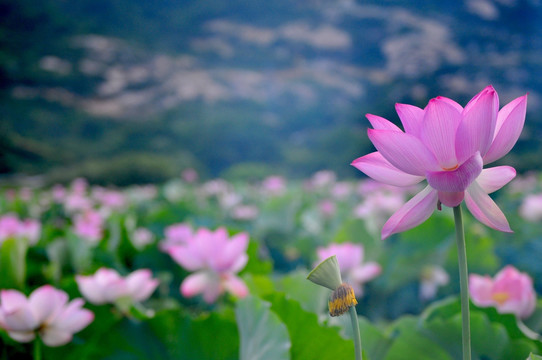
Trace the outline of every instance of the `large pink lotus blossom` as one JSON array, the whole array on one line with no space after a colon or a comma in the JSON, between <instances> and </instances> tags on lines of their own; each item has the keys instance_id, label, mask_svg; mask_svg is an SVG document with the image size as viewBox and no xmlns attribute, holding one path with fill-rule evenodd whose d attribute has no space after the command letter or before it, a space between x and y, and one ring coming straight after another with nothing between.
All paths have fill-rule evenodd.
<instances>
[{"instance_id":1,"label":"large pink lotus blossom","mask_svg":"<svg viewBox=\"0 0 542 360\"><path fill-rule=\"evenodd\" d=\"M94 275L89 276L77 275L76 280L79 289L84 298L91 303L96 305L100 305L108 303L115 303L119 301L130 303L143 301L149 298L159 284L158 279L153 279L151 271L147 269L140 269L133 272L125 277L120 276L116 270L107 268L99 268Z\"/></svg>"},{"instance_id":2,"label":"large pink lotus blossom","mask_svg":"<svg viewBox=\"0 0 542 360\"><path fill-rule=\"evenodd\" d=\"M82 308L84 303L82 299L78 298L68 303L68 294L49 285L45 285L35 290L28 298L18 290L0 290L0 327L7 331L8 335L13 339L19 342L31 342L38 333L45 344L52 347L63 345L71 341L74 333L78 332L90 324L94 320L94 315L91 311Z\"/></svg>"},{"instance_id":3,"label":"large pink lotus blossom","mask_svg":"<svg viewBox=\"0 0 542 360\"><path fill-rule=\"evenodd\" d=\"M375 262L370 262L364 263L364 249L362 245L350 243L343 243L341 244L332 244L327 247L321 247L317 249L318 263L319 263L331 256L335 255L337 258L342 276L347 283L353 287L355 293L358 297L363 295L363 290L362 285L376 277L381 273L381 266Z\"/></svg>"},{"instance_id":4,"label":"large pink lotus blossom","mask_svg":"<svg viewBox=\"0 0 542 360\"><path fill-rule=\"evenodd\" d=\"M0 217L0 244L8 238L27 238L29 245L35 245L38 241L41 235L41 224L38 220L28 219L20 220L18 216L14 214L7 214Z\"/></svg>"},{"instance_id":5,"label":"large pink lotus blossom","mask_svg":"<svg viewBox=\"0 0 542 360\"><path fill-rule=\"evenodd\" d=\"M507 154L516 142L523 128L526 113L527 95L517 98L506 105L499 111L498 95L492 86L488 86L473 98L464 108L454 101L444 97L433 98L424 109L409 105L397 104L396 109L405 131L384 118L370 114L366 115L373 128L368 130L368 136L378 151L368 154L353 161L352 165L377 181L396 186L409 186L427 179L428 185L402 207L387 221L382 230L382 239L387 238L392 234L410 229L424 222L440 204L450 207L455 207L465 200L468 209L479 221L492 228L506 232L512 232L505 216L488 194L499 189L515 177L516 173L513 167L504 166L482 169L483 165L491 163Z\"/></svg>"},{"instance_id":6,"label":"large pink lotus blossom","mask_svg":"<svg viewBox=\"0 0 542 360\"><path fill-rule=\"evenodd\" d=\"M536 304L536 295L531 277L525 273L522 273L512 266L506 266L492 279L491 277L472 274L469 277L469 290L473 303L481 307L487 307L491 306L496 307L499 313L511 313L516 315L521 318L527 318L534 312Z\"/></svg>"},{"instance_id":7,"label":"large pink lotus blossom","mask_svg":"<svg viewBox=\"0 0 542 360\"><path fill-rule=\"evenodd\" d=\"M186 297L192 297L203 293L203 299L208 303L213 303L223 293L227 291L239 297L244 297L249 293L245 284L236 274L243 269L248 260L247 250L249 239L248 234L240 233L229 238L226 228L220 228L213 232L204 228L196 230L195 235L185 243L169 247L167 251L172 258L185 269L194 273L185 278L181 285L180 292Z\"/></svg>"}]
</instances>

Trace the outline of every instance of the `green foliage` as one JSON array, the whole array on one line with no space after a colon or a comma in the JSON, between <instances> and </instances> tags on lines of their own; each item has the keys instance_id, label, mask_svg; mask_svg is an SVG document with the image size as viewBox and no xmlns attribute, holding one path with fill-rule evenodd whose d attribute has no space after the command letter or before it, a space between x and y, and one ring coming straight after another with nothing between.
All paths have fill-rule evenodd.
<instances>
[{"instance_id":1,"label":"green foliage","mask_svg":"<svg viewBox=\"0 0 542 360\"><path fill-rule=\"evenodd\" d=\"M413 317L404 317L397 321L391 328L391 333L394 340L385 359L427 358L442 359L453 359L461 357L461 319L460 304L458 299L450 299L435 304L427 309L419 320ZM499 314L492 308L483 309L471 308L471 339L473 355L473 359L493 359L497 360L516 359L523 359L532 351L538 351L542 343L531 339L518 329L514 315Z\"/></svg>"},{"instance_id":2,"label":"green foliage","mask_svg":"<svg viewBox=\"0 0 542 360\"><path fill-rule=\"evenodd\" d=\"M13 288L23 290L25 286L26 274L27 270L26 265L26 257L28 246L26 239L22 239L11 237L0 243L0 275L0 288L7 289Z\"/></svg>"},{"instance_id":3,"label":"green foliage","mask_svg":"<svg viewBox=\"0 0 542 360\"><path fill-rule=\"evenodd\" d=\"M301 305L303 309L313 313L319 314L323 311L327 312L327 302L330 295L330 290L312 283L307 278L308 271L302 270L291 272L275 280L276 286L276 290L285 294L290 298L297 301Z\"/></svg>"},{"instance_id":4,"label":"green foliage","mask_svg":"<svg viewBox=\"0 0 542 360\"><path fill-rule=\"evenodd\" d=\"M363 352L367 354L369 360L385 359L383 358L387 353L392 342L391 337L382 330L363 317L359 317L360 337L361 337Z\"/></svg>"},{"instance_id":5,"label":"green foliage","mask_svg":"<svg viewBox=\"0 0 542 360\"><path fill-rule=\"evenodd\" d=\"M394 326L395 338L384 359L387 360L403 360L412 359L435 360L450 360L455 359L436 343L419 333L418 320L412 317L407 317L399 320Z\"/></svg>"},{"instance_id":6,"label":"green foliage","mask_svg":"<svg viewBox=\"0 0 542 360\"><path fill-rule=\"evenodd\" d=\"M183 160L182 155L175 159L169 156L144 153L127 153L101 159L90 159L81 163L74 164L68 167L63 167L52 170L47 176L48 183L64 183L76 177L83 177L96 184L111 184L122 185L154 183L162 183L171 178L177 176L186 165Z\"/></svg>"},{"instance_id":7,"label":"green foliage","mask_svg":"<svg viewBox=\"0 0 542 360\"><path fill-rule=\"evenodd\" d=\"M297 359L353 359L352 333L347 317L330 318L326 305L330 291L312 283L306 279L315 257L315 247L334 243L355 242L365 247L365 261L377 261L383 267L381 276L367 284L357 306L363 351L368 360L424 359L449 360L461 357L461 308L457 298L456 259L452 219L447 212L436 212L428 221L416 228L383 241L367 230L369 225L365 219L351 219L351 209L361 200L357 194L336 202L338 210L331 218L324 218L317 208L321 199L331 198L329 189L303 190L301 183L291 182L282 195L265 194L254 184L228 184L226 195L237 195L243 203L257 204L259 211L258 218L247 221L237 221L231 218L228 207L221 207L221 194L205 195L200 184L189 184L177 179L157 188L158 195L144 201L129 200L125 207L106 213L103 239L94 245L74 234L74 214L60 203L51 203L50 189L35 190L24 198L18 188L0 196L0 213L16 213L22 217L39 216L43 225L40 241L26 249L26 242L12 238L4 239L0 246L0 288L19 288L27 295L35 288L47 283L68 292L70 300L81 296L75 278L76 274L90 274L100 267L114 268L123 275L140 268L148 268L161 283L150 299L141 304L99 305L85 304L95 315L95 321L82 331L75 334L72 342L57 348L43 347L43 359L89 360L94 359L166 359L221 360L262 358ZM164 228L179 222L215 229L224 225L230 234L249 231L248 262L239 274L249 289L250 296L241 300L230 294L223 295L213 304L204 303L199 296L185 298L179 291L180 284L191 272L179 265L155 243L164 238ZM472 345L474 360L536 360L541 352L542 300L538 300L534 315L520 321L513 314L500 314L494 307L480 308L471 304ZM512 264L519 267L527 264L508 254L509 242L467 217L466 239L471 272L494 274L507 260L516 259ZM451 298L427 304L418 298L420 275L426 265L442 265L450 274L452 283L439 289L438 296ZM32 344L19 344L0 329L0 358L31 359ZM513 220L520 229L513 240L515 250L535 242L529 237L537 232L516 216ZM133 243L133 230L140 227L149 228L156 241L140 247ZM541 276L542 270L532 260L533 277ZM134 196L138 188L129 188L123 194ZM501 199L505 209L511 199ZM90 190L85 196L94 201Z\"/></svg>"},{"instance_id":8,"label":"green foliage","mask_svg":"<svg viewBox=\"0 0 542 360\"><path fill-rule=\"evenodd\" d=\"M249 297L239 301L236 307L236 316L239 329L241 345L240 356L240 360L250 360L254 359L269 360L280 359L289 360L291 344L287 328L280 320L277 315L270 311L270 304L261 300L256 297Z\"/></svg>"},{"instance_id":9,"label":"green foliage","mask_svg":"<svg viewBox=\"0 0 542 360\"><path fill-rule=\"evenodd\" d=\"M229 310L222 312L215 312L194 317L184 314L178 310L171 310L159 314L150 321L149 325L153 332L167 347L169 358L174 359L186 358L187 359L200 359L204 360L219 359L230 360L238 359L239 349L239 335L235 321L233 311Z\"/></svg>"},{"instance_id":10,"label":"green foliage","mask_svg":"<svg viewBox=\"0 0 542 360\"><path fill-rule=\"evenodd\" d=\"M317 316L304 310L297 301L287 299L285 295L280 293L275 293L264 298L271 303L271 311L278 315L279 317L287 327L292 344L291 351L291 359L296 360L317 358L321 360L333 360L339 358L350 358L354 353L354 349L353 342L341 338L336 328L330 328L322 326L318 323Z\"/></svg>"},{"instance_id":11,"label":"green foliage","mask_svg":"<svg viewBox=\"0 0 542 360\"><path fill-rule=\"evenodd\" d=\"M423 267L428 265L427 258L434 264L442 263L450 248L454 239L453 220L446 214L435 213L431 218L419 226L397 236L398 240L390 239L391 244L387 250L382 264L384 271L381 278L387 288L391 290L396 289L409 281L417 280Z\"/></svg>"},{"instance_id":12,"label":"green foliage","mask_svg":"<svg viewBox=\"0 0 542 360\"><path fill-rule=\"evenodd\" d=\"M256 241L250 241L247 251L249 258L248 262L244 269L244 272L254 274L269 274L272 272L273 266L272 262L268 259L264 258L259 252L260 246Z\"/></svg>"},{"instance_id":13,"label":"green foliage","mask_svg":"<svg viewBox=\"0 0 542 360\"><path fill-rule=\"evenodd\" d=\"M277 167L270 164L253 162L242 162L231 166L225 171L220 176L229 181L238 182L240 181L249 183L263 180L264 178L268 176L277 174Z\"/></svg>"}]
</instances>

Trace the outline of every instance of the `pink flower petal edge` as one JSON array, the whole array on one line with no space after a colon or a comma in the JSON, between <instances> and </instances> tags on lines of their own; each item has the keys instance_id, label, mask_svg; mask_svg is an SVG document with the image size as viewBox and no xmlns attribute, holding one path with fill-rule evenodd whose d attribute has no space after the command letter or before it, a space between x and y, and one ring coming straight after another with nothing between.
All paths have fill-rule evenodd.
<instances>
[{"instance_id":1,"label":"pink flower petal edge","mask_svg":"<svg viewBox=\"0 0 542 360\"><path fill-rule=\"evenodd\" d=\"M391 235L400 232L410 229L422 223L428 219L436 208L438 198L437 195L437 191L428 186L427 187L402 206L397 212L392 215L385 224L382 230L382 239L385 239Z\"/></svg>"}]
</instances>

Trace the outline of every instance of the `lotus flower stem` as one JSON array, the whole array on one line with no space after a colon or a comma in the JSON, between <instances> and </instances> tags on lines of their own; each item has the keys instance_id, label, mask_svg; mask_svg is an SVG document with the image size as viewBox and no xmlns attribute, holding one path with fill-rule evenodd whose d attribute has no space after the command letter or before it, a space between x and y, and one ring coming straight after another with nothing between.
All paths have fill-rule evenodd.
<instances>
[{"instance_id":1,"label":"lotus flower stem","mask_svg":"<svg viewBox=\"0 0 542 360\"><path fill-rule=\"evenodd\" d=\"M458 252L458 260L460 280L461 314L462 312L462 338L463 360L471 360L470 322L469 298L468 283L468 276L466 252L464 231L461 210L461 206L459 205L453 208L454 212L455 227Z\"/></svg>"},{"instance_id":2,"label":"lotus flower stem","mask_svg":"<svg viewBox=\"0 0 542 360\"><path fill-rule=\"evenodd\" d=\"M34 360L41 360L41 342L38 336L34 341L34 349L33 347L34 353Z\"/></svg>"},{"instance_id":3,"label":"lotus flower stem","mask_svg":"<svg viewBox=\"0 0 542 360\"><path fill-rule=\"evenodd\" d=\"M349 313L352 325L353 330L353 334L355 349L355 359L358 360L363 360L362 357L362 351L360 333L359 327L359 323L355 306L351 306L349 309Z\"/></svg>"}]
</instances>

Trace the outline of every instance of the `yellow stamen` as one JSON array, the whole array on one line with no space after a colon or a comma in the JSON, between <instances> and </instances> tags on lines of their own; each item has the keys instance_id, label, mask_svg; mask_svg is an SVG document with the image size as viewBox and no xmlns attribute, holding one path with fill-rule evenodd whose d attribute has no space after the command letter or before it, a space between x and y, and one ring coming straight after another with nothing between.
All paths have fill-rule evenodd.
<instances>
[{"instance_id":1,"label":"yellow stamen","mask_svg":"<svg viewBox=\"0 0 542 360\"><path fill-rule=\"evenodd\" d=\"M443 167L443 170L447 171L451 171L456 170L459 166L459 164L456 164L456 165L450 168Z\"/></svg>"},{"instance_id":2,"label":"yellow stamen","mask_svg":"<svg viewBox=\"0 0 542 360\"><path fill-rule=\"evenodd\" d=\"M497 292L493 294L492 295L492 299L500 305L502 305L510 298L510 294L505 292Z\"/></svg>"},{"instance_id":3,"label":"yellow stamen","mask_svg":"<svg viewBox=\"0 0 542 360\"><path fill-rule=\"evenodd\" d=\"M329 307L329 311L331 316L339 316L343 314L348 311L351 306L355 306L357 303L353 289L349 284L343 283L333 292L328 303Z\"/></svg>"}]
</instances>

